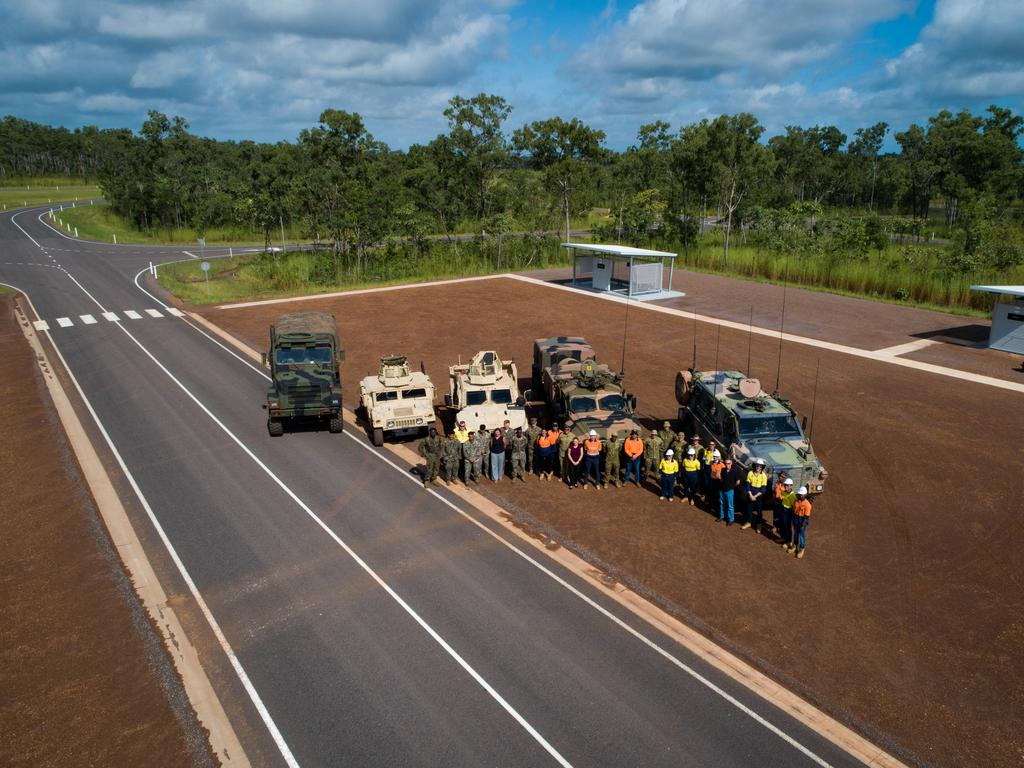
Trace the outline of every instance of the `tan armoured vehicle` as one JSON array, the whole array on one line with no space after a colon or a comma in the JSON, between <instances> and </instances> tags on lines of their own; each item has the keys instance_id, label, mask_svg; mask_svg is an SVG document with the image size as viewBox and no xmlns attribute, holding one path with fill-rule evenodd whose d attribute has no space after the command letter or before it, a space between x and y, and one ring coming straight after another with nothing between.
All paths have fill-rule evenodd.
<instances>
[{"instance_id":1,"label":"tan armoured vehicle","mask_svg":"<svg viewBox=\"0 0 1024 768\"><path fill-rule=\"evenodd\" d=\"M520 392L518 385L518 371L514 362L505 362L493 351L479 351L469 363L452 365L449 369L450 394L444 397L446 407L457 409L456 422L465 421L468 427L477 428L482 424L489 430L499 429L507 419L512 429L527 426L526 399Z\"/></svg>"},{"instance_id":2,"label":"tan armoured vehicle","mask_svg":"<svg viewBox=\"0 0 1024 768\"><path fill-rule=\"evenodd\" d=\"M405 355L382 356L378 375L364 377L360 383L360 400L372 430L373 445L382 446L385 433L396 435L424 434L435 421L434 406L435 389L429 377L422 371L413 371Z\"/></svg>"}]
</instances>

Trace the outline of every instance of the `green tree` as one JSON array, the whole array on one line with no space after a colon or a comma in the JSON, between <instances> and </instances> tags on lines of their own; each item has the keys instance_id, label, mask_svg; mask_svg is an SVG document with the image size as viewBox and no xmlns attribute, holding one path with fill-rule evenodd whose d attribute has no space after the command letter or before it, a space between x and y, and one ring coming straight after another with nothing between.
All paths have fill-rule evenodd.
<instances>
[{"instance_id":1,"label":"green tree","mask_svg":"<svg viewBox=\"0 0 1024 768\"><path fill-rule=\"evenodd\" d=\"M488 194L495 172L508 160L508 143L502 131L502 125L512 112L512 107L500 96L481 93L469 99L459 96L452 97L444 114L449 124L449 146L457 160L458 171L464 180L465 188L473 195L475 214L482 219L488 215Z\"/></svg>"},{"instance_id":2,"label":"green tree","mask_svg":"<svg viewBox=\"0 0 1024 768\"><path fill-rule=\"evenodd\" d=\"M875 190L878 173L878 160L880 151L889 127L886 122L879 122L868 128L863 128L855 130L855 139L849 144L849 153L853 156L859 158L867 167L867 175L869 179L869 212L874 210Z\"/></svg>"}]
</instances>

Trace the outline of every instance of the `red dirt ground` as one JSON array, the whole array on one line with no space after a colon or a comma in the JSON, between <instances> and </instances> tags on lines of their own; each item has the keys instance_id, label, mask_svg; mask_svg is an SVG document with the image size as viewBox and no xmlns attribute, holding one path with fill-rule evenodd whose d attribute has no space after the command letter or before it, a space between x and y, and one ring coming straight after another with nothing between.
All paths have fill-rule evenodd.
<instances>
[{"instance_id":1,"label":"red dirt ground","mask_svg":"<svg viewBox=\"0 0 1024 768\"><path fill-rule=\"evenodd\" d=\"M0 448L0 549L4 566L0 579L0 693L0 764L11 766L174 766L215 764L204 733L200 731L158 635L136 598L100 523L32 358L32 352L16 324L11 296L0 296L0 396L6 411Z\"/></svg>"},{"instance_id":2,"label":"red dirt ground","mask_svg":"<svg viewBox=\"0 0 1024 768\"><path fill-rule=\"evenodd\" d=\"M561 542L616 572L625 581L886 747L915 762L946 765L1019 766L1024 758L1024 545L1024 468L1021 461L1022 400L1018 394L787 342L783 349L782 389L802 413L810 412L816 365L821 361L814 443L831 474L828 491L816 502L806 558L798 562L765 536L717 525L707 513L677 504L659 504L653 491L632 488L582 492L535 480L481 487L556 532ZM288 310L326 310L336 314L348 351L343 373L347 404L356 403L359 377L376 370L379 354L404 353L424 362L440 391L447 390L447 365L487 347L518 360L522 376L529 377L533 338L562 334L584 335L602 360L619 366L626 309L591 297L500 279L233 310L203 309L206 317L263 350L269 323ZM649 426L676 414L672 380L677 369L690 365L694 323L645 311L634 304L629 310L626 379ZM909 308L874 304L872 313L844 311L850 337L834 339L869 348L904 342L908 338L872 329L903 321ZM719 368L746 368L748 334L721 330ZM754 339L749 372L774 385L778 342ZM698 325L699 368L715 368L717 326ZM813 293L813 305L825 312L837 297ZM915 321L923 329L935 323L926 316ZM253 419L264 418L254 402Z\"/></svg>"}]
</instances>

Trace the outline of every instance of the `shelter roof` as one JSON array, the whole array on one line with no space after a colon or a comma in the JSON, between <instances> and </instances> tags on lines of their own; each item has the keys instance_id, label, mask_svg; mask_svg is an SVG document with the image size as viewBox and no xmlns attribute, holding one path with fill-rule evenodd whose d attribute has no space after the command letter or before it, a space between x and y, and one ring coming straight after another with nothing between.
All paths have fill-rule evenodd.
<instances>
[{"instance_id":1,"label":"shelter roof","mask_svg":"<svg viewBox=\"0 0 1024 768\"><path fill-rule=\"evenodd\" d=\"M675 259L677 254L614 244L569 243L562 243L562 247L572 250L578 250L600 253L627 258L631 257L668 258Z\"/></svg>"},{"instance_id":2,"label":"shelter roof","mask_svg":"<svg viewBox=\"0 0 1024 768\"><path fill-rule=\"evenodd\" d=\"M971 290L979 291L996 294L1024 297L1024 285L972 285Z\"/></svg>"}]
</instances>

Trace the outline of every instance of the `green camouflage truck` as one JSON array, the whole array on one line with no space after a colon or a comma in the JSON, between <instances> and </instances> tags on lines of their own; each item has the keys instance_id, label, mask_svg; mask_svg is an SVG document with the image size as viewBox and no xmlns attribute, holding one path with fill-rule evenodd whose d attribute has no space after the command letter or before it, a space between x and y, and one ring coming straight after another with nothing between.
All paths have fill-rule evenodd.
<instances>
[{"instance_id":1,"label":"green camouflage truck","mask_svg":"<svg viewBox=\"0 0 1024 768\"><path fill-rule=\"evenodd\" d=\"M679 419L686 433L699 435L707 446L708 439L713 439L725 448L742 467L749 469L755 459L765 460L767 471L774 473L784 469L797 486L805 485L810 495L823 493L828 475L804 433L805 424L801 424L788 400L763 392L759 380L748 378L740 371L700 371L686 370L677 372L675 390L679 406Z\"/></svg>"},{"instance_id":2,"label":"green camouflage truck","mask_svg":"<svg viewBox=\"0 0 1024 768\"><path fill-rule=\"evenodd\" d=\"M326 422L331 433L339 433L343 430L342 407L342 392L338 365L344 358L344 352L341 348L334 315L320 312L303 312L283 315L270 327L270 350L263 355L263 364L270 367L271 385L267 393L268 431L271 436L283 435L286 426L296 422Z\"/></svg>"},{"instance_id":3,"label":"green camouflage truck","mask_svg":"<svg viewBox=\"0 0 1024 768\"><path fill-rule=\"evenodd\" d=\"M645 432L635 418L636 398L625 391L620 374L597 362L593 348L581 337L562 336L534 340L533 380L541 386L544 398L558 420L571 419L573 433L583 437L593 428L603 440L615 433L623 441L635 428L642 436Z\"/></svg>"}]
</instances>

